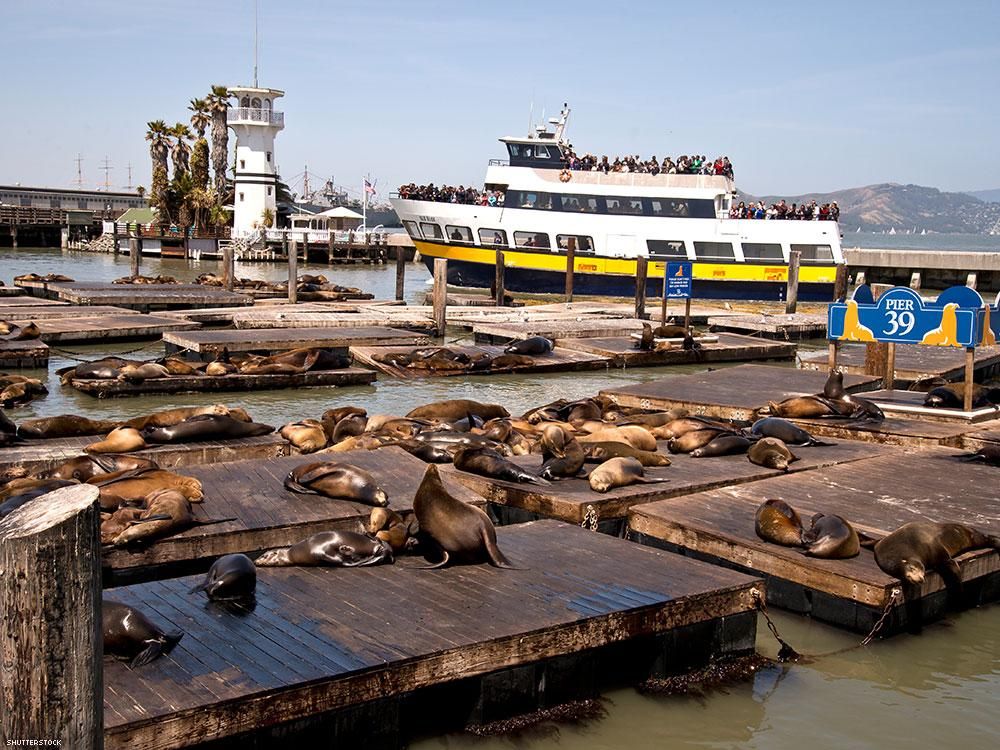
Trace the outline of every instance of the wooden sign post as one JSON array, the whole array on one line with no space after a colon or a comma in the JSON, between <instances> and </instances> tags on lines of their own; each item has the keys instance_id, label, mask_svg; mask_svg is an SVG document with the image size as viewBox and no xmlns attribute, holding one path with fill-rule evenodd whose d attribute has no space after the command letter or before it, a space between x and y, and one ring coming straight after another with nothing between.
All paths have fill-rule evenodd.
<instances>
[{"instance_id":1,"label":"wooden sign post","mask_svg":"<svg viewBox=\"0 0 1000 750\"><path fill-rule=\"evenodd\" d=\"M571 303L573 299L573 293L575 266L576 237L570 237L567 244L566 265L565 292L565 303Z\"/></svg>"},{"instance_id":2,"label":"wooden sign post","mask_svg":"<svg viewBox=\"0 0 1000 750\"><path fill-rule=\"evenodd\" d=\"M646 257L638 257L636 263L636 279L635 302L635 318L641 320L645 318L646 291L648 270L648 261Z\"/></svg>"},{"instance_id":3,"label":"wooden sign post","mask_svg":"<svg viewBox=\"0 0 1000 750\"><path fill-rule=\"evenodd\" d=\"M446 324L447 290L447 259L435 258L433 266L433 280L432 303L433 317L438 336L444 336Z\"/></svg>"}]
</instances>

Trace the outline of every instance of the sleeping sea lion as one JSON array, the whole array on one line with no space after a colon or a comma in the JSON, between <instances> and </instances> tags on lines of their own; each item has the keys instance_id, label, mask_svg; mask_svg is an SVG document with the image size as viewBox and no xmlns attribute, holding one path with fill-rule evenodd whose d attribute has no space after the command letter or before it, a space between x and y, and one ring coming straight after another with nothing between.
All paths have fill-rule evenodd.
<instances>
[{"instance_id":1,"label":"sleeping sea lion","mask_svg":"<svg viewBox=\"0 0 1000 750\"><path fill-rule=\"evenodd\" d=\"M629 457L637 459L644 467L653 466L668 466L671 462L668 457L657 452L639 450L626 443L614 441L606 442L589 442L584 444L585 458L586 463L602 463L610 458L619 457Z\"/></svg>"},{"instance_id":2,"label":"sleeping sea lion","mask_svg":"<svg viewBox=\"0 0 1000 750\"><path fill-rule=\"evenodd\" d=\"M751 441L742 435L721 433L705 445L690 451L690 455L695 458L704 457L713 457L746 453L751 445Z\"/></svg>"},{"instance_id":3,"label":"sleeping sea lion","mask_svg":"<svg viewBox=\"0 0 1000 750\"><path fill-rule=\"evenodd\" d=\"M407 439L398 439L385 445L394 445L399 447L418 458L428 463L453 463L453 458L452 453L445 448L429 442L424 442Z\"/></svg>"},{"instance_id":4,"label":"sleeping sea lion","mask_svg":"<svg viewBox=\"0 0 1000 750\"><path fill-rule=\"evenodd\" d=\"M52 417L23 420L18 427L18 435L23 438L30 439L47 439L96 435L103 435L118 427L121 423L110 420L93 420L82 416L69 414Z\"/></svg>"},{"instance_id":5,"label":"sleeping sea lion","mask_svg":"<svg viewBox=\"0 0 1000 750\"><path fill-rule=\"evenodd\" d=\"M84 449L86 453L124 453L144 449L147 445L138 429L130 427L119 427L111 431L104 440L87 445Z\"/></svg>"},{"instance_id":6,"label":"sleeping sea lion","mask_svg":"<svg viewBox=\"0 0 1000 750\"><path fill-rule=\"evenodd\" d=\"M970 550L985 548L1000 549L1000 538L983 534L972 527L954 523L938 523L923 521L915 521L905 524L874 544L875 559L880 569L889 575L913 584L923 583L927 570L935 570L944 577L949 584L959 584L961 580L961 571L954 557Z\"/></svg>"},{"instance_id":7,"label":"sleeping sea lion","mask_svg":"<svg viewBox=\"0 0 1000 750\"><path fill-rule=\"evenodd\" d=\"M768 405L771 415L782 417L805 418L849 417L850 412L845 414L843 408L838 408L837 404L822 396L800 396L786 399L779 403L769 401Z\"/></svg>"},{"instance_id":8,"label":"sleeping sea lion","mask_svg":"<svg viewBox=\"0 0 1000 750\"><path fill-rule=\"evenodd\" d=\"M515 354L507 354L505 353L492 358L490 364L490 369L498 370L507 369L511 369L519 367L529 367L534 366L535 362L533 358L527 355Z\"/></svg>"},{"instance_id":9,"label":"sleeping sea lion","mask_svg":"<svg viewBox=\"0 0 1000 750\"><path fill-rule=\"evenodd\" d=\"M225 554L214 562L202 582L190 589L189 593L204 591L208 598L213 601L247 599L254 595L256 586L256 565L246 554Z\"/></svg>"},{"instance_id":10,"label":"sleeping sea lion","mask_svg":"<svg viewBox=\"0 0 1000 750\"><path fill-rule=\"evenodd\" d=\"M201 482L195 478L160 469L137 469L125 471L119 471L93 477L85 483L99 487L101 508L113 509L125 504L135 504L143 502L154 492L176 490L187 500L193 502L200 502L203 498Z\"/></svg>"},{"instance_id":11,"label":"sleeping sea lion","mask_svg":"<svg viewBox=\"0 0 1000 750\"><path fill-rule=\"evenodd\" d=\"M7 340L15 341L34 340L38 339L41 335L41 330L33 321L24 326L19 326L9 335Z\"/></svg>"},{"instance_id":12,"label":"sleeping sea lion","mask_svg":"<svg viewBox=\"0 0 1000 750\"><path fill-rule=\"evenodd\" d=\"M40 478L73 480L84 482L94 477L114 472L127 471L141 469L155 469L159 468L155 461L147 458L117 454L98 454L82 456L67 460L50 470L38 473Z\"/></svg>"},{"instance_id":13,"label":"sleeping sea lion","mask_svg":"<svg viewBox=\"0 0 1000 750\"><path fill-rule=\"evenodd\" d=\"M338 442L348 437L354 437L364 434L367 423L367 416L358 414L351 414L337 421L334 427L330 438L331 442Z\"/></svg>"},{"instance_id":14,"label":"sleeping sea lion","mask_svg":"<svg viewBox=\"0 0 1000 750\"><path fill-rule=\"evenodd\" d=\"M230 362L217 361L213 361L206 366L204 372L206 376L215 377L220 377L232 374L236 374L238 370L236 366Z\"/></svg>"},{"instance_id":15,"label":"sleeping sea lion","mask_svg":"<svg viewBox=\"0 0 1000 750\"><path fill-rule=\"evenodd\" d=\"M828 559L845 559L857 556L860 551L860 541L857 533L848 521L838 515L817 513L812 516L810 528L803 533L801 540L806 549L803 554L814 557Z\"/></svg>"},{"instance_id":16,"label":"sleeping sea lion","mask_svg":"<svg viewBox=\"0 0 1000 750\"><path fill-rule=\"evenodd\" d=\"M231 518L205 520L197 519L193 514L191 504L183 492L176 489L169 488L153 491L143 499L144 508L138 519L134 521L120 534L113 539L111 545L118 547L128 546L138 543L150 543L160 538L182 531L195 525L207 525L235 520Z\"/></svg>"},{"instance_id":17,"label":"sleeping sea lion","mask_svg":"<svg viewBox=\"0 0 1000 750\"><path fill-rule=\"evenodd\" d=\"M436 547L441 553L441 559L432 567L441 567L450 563L468 563L472 564L486 562L495 567L508 568L511 564L498 547L494 524L483 510L463 502L452 496L442 482L437 467L433 464L428 466L414 497L413 506L419 529L419 537L423 544Z\"/></svg>"},{"instance_id":18,"label":"sleeping sea lion","mask_svg":"<svg viewBox=\"0 0 1000 750\"><path fill-rule=\"evenodd\" d=\"M388 543L355 532L339 531L320 532L287 548L269 550L256 559L257 567L302 566L364 567L384 563L392 563L394 559L392 549Z\"/></svg>"},{"instance_id":19,"label":"sleeping sea lion","mask_svg":"<svg viewBox=\"0 0 1000 750\"><path fill-rule=\"evenodd\" d=\"M748 451L748 458L750 462L763 467L776 469L787 472L789 464L799 459L788 448L786 444L778 438L764 437L752 444Z\"/></svg>"},{"instance_id":20,"label":"sleeping sea lion","mask_svg":"<svg viewBox=\"0 0 1000 750\"><path fill-rule=\"evenodd\" d=\"M179 631L164 632L137 609L108 599L102 599L102 624L103 650L105 654L109 654L129 661L129 668L134 669L149 663L164 654L169 653L182 637L183 633Z\"/></svg>"},{"instance_id":21,"label":"sleeping sea lion","mask_svg":"<svg viewBox=\"0 0 1000 750\"><path fill-rule=\"evenodd\" d=\"M684 415L652 428L651 433L658 439L668 439L680 437L686 433L708 429L733 431L733 424L710 418L693 415Z\"/></svg>"},{"instance_id":22,"label":"sleeping sea lion","mask_svg":"<svg viewBox=\"0 0 1000 750\"><path fill-rule=\"evenodd\" d=\"M657 326L653 331L654 338L682 338L689 333L688 329L681 325L676 325L669 324Z\"/></svg>"},{"instance_id":23,"label":"sleeping sea lion","mask_svg":"<svg viewBox=\"0 0 1000 750\"><path fill-rule=\"evenodd\" d=\"M750 429L751 435L780 439L785 445L806 446L829 446L834 444L818 440L805 430L786 420L778 417L765 417L755 421Z\"/></svg>"},{"instance_id":24,"label":"sleeping sea lion","mask_svg":"<svg viewBox=\"0 0 1000 750\"><path fill-rule=\"evenodd\" d=\"M161 379L170 377L170 372L162 365L150 362L139 365L126 365L119 369L118 379L133 383L138 383L148 379Z\"/></svg>"},{"instance_id":25,"label":"sleeping sea lion","mask_svg":"<svg viewBox=\"0 0 1000 750\"><path fill-rule=\"evenodd\" d=\"M156 427L171 426L179 423L190 417L205 414L213 414L235 416L235 411L222 404L215 404L207 406L176 408L154 412L145 416L133 418L124 422L124 426L132 427L138 430L148 427Z\"/></svg>"},{"instance_id":26,"label":"sleeping sea lion","mask_svg":"<svg viewBox=\"0 0 1000 750\"><path fill-rule=\"evenodd\" d=\"M128 506L117 509L110 513L102 510L100 529L100 541L102 545L111 545L116 538L133 524L141 521L145 508Z\"/></svg>"},{"instance_id":27,"label":"sleeping sea lion","mask_svg":"<svg viewBox=\"0 0 1000 750\"><path fill-rule=\"evenodd\" d=\"M23 505L30 501L55 490L77 484L76 480L40 479L23 478L8 482L0 491L0 518L4 517Z\"/></svg>"},{"instance_id":28,"label":"sleeping sea lion","mask_svg":"<svg viewBox=\"0 0 1000 750\"><path fill-rule=\"evenodd\" d=\"M964 408L964 403L966 384L962 382L932 388L927 394L924 400L924 405L933 408L955 408L960 409ZM1000 388L990 388L974 383L972 387L972 408L980 408L993 403L1000 403Z\"/></svg>"},{"instance_id":29,"label":"sleeping sea lion","mask_svg":"<svg viewBox=\"0 0 1000 750\"><path fill-rule=\"evenodd\" d=\"M388 508L377 507L372 510L365 530L367 534L389 544L395 553L402 551L410 546L411 538L411 525L396 512Z\"/></svg>"},{"instance_id":30,"label":"sleeping sea lion","mask_svg":"<svg viewBox=\"0 0 1000 750\"><path fill-rule=\"evenodd\" d=\"M791 506L779 499L769 499L759 506L755 515L755 531L758 536L765 541L785 546L802 546L803 524L798 514Z\"/></svg>"},{"instance_id":31,"label":"sleeping sea lion","mask_svg":"<svg viewBox=\"0 0 1000 750\"><path fill-rule=\"evenodd\" d=\"M415 408L405 416L409 418L441 419L445 421L450 421L462 418L472 414L485 420L501 417L510 417L509 412L502 406L495 404L487 404L467 399L456 399L452 400L436 402Z\"/></svg>"},{"instance_id":32,"label":"sleeping sea lion","mask_svg":"<svg viewBox=\"0 0 1000 750\"><path fill-rule=\"evenodd\" d=\"M330 498L351 500L384 507L389 504L388 496L369 473L351 465L332 462L314 462L300 465L290 471L284 481L285 488L296 493L323 495Z\"/></svg>"},{"instance_id":33,"label":"sleeping sea lion","mask_svg":"<svg viewBox=\"0 0 1000 750\"><path fill-rule=\"evenodd\" d=\"M585 462L585 456L584 451L579 442L558 425L548 425L543 429L540 444L542 449L543 463L538 476L548 480L563 478L570 478L578 476Z\"/></svg>"},{"instance_id":34,"label":"sleeping sea lion","mask_svg":"<svg viewBox=\"0 0 1000 750\"><path fill-rule=\"evenodd\" d=\"M153 443L176 443L222 439L233 439L271 434L275 427L263 424L243 422L228 415L210 414L203 414L190 417L174 425L159 427L147 427L142 430L142 437L147 441Z\"/></svg>"},{"instance_id":35,"label":"sleeping sea lion","mask_svg":"<svg viewBox=\"0 0 1000 750\"><path fill-rule=\"evenodd\" d=\"M509 343L504 349L504 353L509 354L534 355L543 355L551 352L555 343L551 340L541 336L534 336L525 339Z\"/></svg>"},{"instance_id":36,"label":"sleeping sea lion","mask_svg":"<svg viewBox=\"0 0 1000 750\"><path fill-rule=\"evenodd\" d=\"M177 357L168 357L157 363L162 365L170 375L181 376L195 376L200 375L202 370L206 367L205 363L195 363L187 361Z\"/></svg>"},{"instance_id":37,"label":"sleeping sea lion","mask_svg":"<svg viewBox=\"0 0 1000 750\"><path fill-rule=\"evenodd\" d=\"M306 419L284 425L279 431L280 436L302 453L312 453L327 446L327 435L320 421L312 419Z\"/></svg>"},{"instance_id":38,"label":"sleeping sea lion","mask_svg":"<svg viewBox=\"0 0 1000 750\"><path fill-rule=\"evenodd\" d=\"M657 447L656 439L649 430L641 426L635 425L625 425L623 426L611 427L598 430L580 438L581 442L605 442L612 441L625 442L638 450L655 451Z\"/></svg>"},{"instance_id":39,"label":"sleeping sea lion","mask_svg":"<svg viewBox=\"0 0 1000 750\"><path fill-rule=\"evenodd\" d=\"M687 410L682 408L660 411L645 413L635 413L631 414L613 410L606 413L603 417L610 422L620 425L639 425L649 428L661 427L687 415Z\"/></svg>"},{"instance_id":40,"label":"sleeping sea lion","mask_svg":"<svg viewBox=\"0 0 1000 750\"><path fill-rule=\"evenodd\" d=\"M985 445L975 452L960 454L956 454L955 457L968 461L982 461L988 465L993 466L1000 466L1000 446L996 445Z\"/></svg>"},{"instance_id":41,"label":"sleeping sea lion","mask_svg":"<svg viewBox=\"0 0 1000 750\"><path fill-rule=\"evenodd\" d=\"M592 490L602 493L618 487L622 487L638 483L646 483L651 484L671 481L664 478L649 478L645 476L643 466L637 459L628 457L616 457L607 460L592 471L589 476L589 483Z\"/></svg>"},{"instance_id":42,"label":"sleeping sea lion","mask_svg":"<svg viewBox=\"0 0 1000 750\"><path fill-rule=\"evenodd\" d=\"M720 436L736 434L727 429L715 428L707 428L688 432L677 437L670 439L668 443L668 450L672 453L690 453L697 449L704 447Z\"/></svg>"},{"instance_id":43,"label":"sleeping sea lion","mask_svg":"<svg viewBox=\"0 0 1000 750\"><path fill-rule=\"evenodd\" d=\"M453 463L457 469L487 477L518 483L530 483L542 485L549 485L548 481L535 474L524 469L512 462L507 460L498 452L490 448L463 447L456 451L453 458Z\"/></svg>"}]
</instances>

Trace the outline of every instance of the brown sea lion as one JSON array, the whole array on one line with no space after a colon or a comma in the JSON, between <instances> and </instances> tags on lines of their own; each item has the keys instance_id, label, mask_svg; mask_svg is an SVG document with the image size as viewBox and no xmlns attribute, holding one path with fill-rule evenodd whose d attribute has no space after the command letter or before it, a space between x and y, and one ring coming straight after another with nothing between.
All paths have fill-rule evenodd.
<instances>
[{"instance_id":1,"label":"brown sea lion","mask_svg":"<svg viewBox=\"0 0 1000 750\"><path fill-rule=\"evenodd\" d=\"M649 428L657 428L668 424L677 419L687 416L687 410L683 408L670 409L672 410L644 413L627 413L615 410L605 413L604 418L610 422L620 425L639 425Z\"/></svg>"},{"instance_id":2,"label":"brown sea lion","mask_svg":"<svg viewBox=\"0 0 1000 750\"><path fill-rule=\"evenodd\" d=\"M535 365L535 361L533 357L527 355L515 354L502 354L492 358L490 365L490 369L496 370L511 369L522 367L531 367Z\"/></svg>"},{"instance_id":3,"label":"brown sea lion","mask_svg":"<svg viewBox=\"0 0 1000 750\"><path fill-rule=\"evenodd\" d=\"M643 351L650 351L654 348L655 340L653 328L649 323L643 321L642 326L643 328L642 333L639 339L634 341L634 346Z\"/></svg>"},{"instance_id":4,"label":"brown sea lion","mask_svg":"<svg viewBox=\"0 0 1000 750\"><path fill-rule=\"evenodd\" d=\"M757 535L765 541L785 546L802 546L803 525L800 516L791 506L779 499L769 499L759 506L755 515L755 530Z\"/></svg>"},{"instance_id":5,"label":"brown sea lion","mask_svg":"<svg viewBox=\"0 0 1000 750\"><path fill-rule=\"evenodd\" d=\"M102 512L102 518L100 526L100 540L102 545L111 545L116 538L133 524L139 522L145 512L145 508L129 506L117 509L110 513Z\"/></svg>"},{"instance_id":6,"label":"brown sea lion","mask_svg":"<svg viewBox=\"0 0 1000 750\"><path fill-rule=\"evenodd\" d=\"M148 415L131 419L124 422L125 426L132 427L138 430L151 426L155 427L170 426L177 424L191 417L204 414L213 414L234 416L235 411L222 404L216 404L208 406L188 407L176 408L155 412Z\"/></svg>"},{"instance_id":7,"label":"brown sea lion","mask_svg":"<svg viewBox=\"0 0 1000 750\"><path fill-rule=\"evenodd\" d=\"M495 479L518 483L529 483L541 485L549 485L548 481L533 473L504 458L500 453L490 448L472 447L464 447L454 451L453 462L457 469Z\"/></svg>"},{"instance_id":8,"label":"brown sea lion","mask_svg":"<svg viewBox=\"0 0 1000 750\"><path fill-rule=\"evenodd\" d=\"M839 400L844 398L847 394L844 388L843 381L843 373L837 370L831 369L823 388L822 395L826 398L834 400Z\"/></svg>"},{"instance_id":9,"label":"brown sea lion","mask_svg":"<svg viewBox=\"0 0 1000 750\"><path fill-rule=\"evenodd\" d=\"M603 493L615 488L627 486L638 483L650 484L668 482L670 479L660 478L646 478L643 466L637 459L629 457L616 457L607 460L592 471L589 476L589 483L592 490Z\"/></svg>"},{"instance_id":10,"label":"brown sea lion","mask_svg":"<svg viewBox=\"0 0 1000 750\"><path fill-rule=\"evenodd\" d=\"M668 324L658 326L652 331L655 338L682 338L689 333L688 329L681 325Z\"/></svg>"},{"instance_id":11,"label":"brown sea lion","mask_svg":"<svg viewBox=\"0 0 1000 750\"><path fill-rule=\"evenodd\" d=\"M103 435L120 426L120 422L109 420L93 420L82 416L69 414L51 417L23 420L18 427L18 435L23 438L30 439L47 439L96 435Z\"/></svg>"},{"instance_id":12,"label":"brown sea lion","mask_svg":"<svg viewBox=\"0 0 1000 750\"><path fill-rule=\"evenodd\" d=\"M543 429L540 443L543 456L543 463L538 476L548 480L563 478L570 478L578 476L585 462L585 456L584 451L579 442L562 428L556 425L548 425Z\"/></svg>"},{"instance_id":13,"label":"brown sea lion","mask_svg":"<svg viewBox=\"0 0 1000 750\"><path fill-rule=\"evenodd\" d=\"M280 436L302 453L312 453L327 447L327 435L320 420L306 419L284 425L279 431Z\"/></svg>"},{"instance_id":14,"label":"brown sea lion","mask_svg":"<svg viewBox=\"0 0 1000 750\"><path fill-rule=\"evenodd\" d=\"M405 416L409 418L440 419L446 421L451 421L463 418L469 414L473 414L485 420L501 417L510 417L509 412L502 406L495 404L488 404L466 399L456 399L427 404L414 409Z\"/></svg>"},{"instance_id":15,"label":"brown sea lion","mask_svg":"<svg viewBox=\"0 0 1000 750\"><path fill-rule=\"evenodd\" d=\"M34 479L26 477L22 479L15 479L7 483L0 491L0 519L30 501L55 490L77 484L77 481L53 479Z\"/></svg>"},{"instance_id":16,"label":"brown sea lion","mask_svg":"<svg viewBox=\"0 0 1000 750\"><path fill-rule=\"evenodd\" d=\"M786 420L778 417L765 417L755 421L750 429L750 433L755 436L779 439L786 445L805 446L829 446L834 444L818 440L805 430Z\"/></svg>"},{"instance_id":17,"label":"brown sea lion","mask_svg":"<svg viewBox=\"0 0 1000 750\"><path fill-rule=\"evenodd\" d=\"M606 442L589 442L584 445L587 463L602 463L610 458L619 457L629 457L637 459L644 467L653 466L668 466L671 462L668 457L657 452L639 450L626 443L614 441Z\"/></svg>"},{"instance_id":18,"label":"brown sea lion","mask_svg":"<svg viewBox=\"0 0 1000 750\"><path fill-rule=\"evenodd\" d=\"M160 364L165 368L170 375L179 376L199 376L206 366L204 363L192 363L176 357L167 357Z\"/></svg>"},{"instance_id":19,"label":"brown sea lion","mask_svg":"<svg viewBox=\"0 0 1000 750\"><path fill-rule=\"evenodd\" d=\"M347 406L325 410L321 416L321 422L332 421L334 424L342 419L352 415L358 415L367 417L367 412L365 408L354 406Z\"/></svg>"},{"instance_id":20,"label":"brown sea lion","mask_svg":"<svg viewBox=\"0 0 1000 750\"><path fill-rule=\"evenodd\" d=\"M655 451L657 447L656 439L649 430L641 426L633 425L625 425L596 431L580 438L581 442L605 442L612 441L625 442L640 450Z\"/></svg>"},{"instance_id":21,"label":"brown sea lion","mask_svg":"<svg viewBox=\"0 0 1000 750\"><path fill-rule=\"evenodd\" d=\"M143 449L148 447L139 430L131 427L119 427L111 431L104 440L89 444L83 449L88 453L125 453Z\"/></svg>"},{"instance_id":22,"label":"brown sea lion","mask_svg":"<svg viewBox=\"0 0 1000 750\"><path fill-rule=\"evenodd\" d=\"M670 421L665 424L654 427L651 432L658 439L668 439L680 437L689 432L711 429L732 431L732 425L715 419L693 415L687 415Z\"/></svg>"},{"instance_id":23,"label":"brown sea lion","mask_svg":"<svg viewBox=\"0 0 1000 750\"><path fill-rule=\"evenodd\" d=\"M94 477L114 472L127 471L141 469L155 469L159 468L155 461L147 458L117 454L96 454L77 457L64 462L52 469L38 474L43 478L74 480L84 482Z\"/></svg>"},{"instance_id":24,"label":"brown sea lion","mask_svg":"<svg viewBox=\"0 0 1000 750\"><path fill-rule=\"evenodd\" d=\"M368 472L348 464L332 462L313 462L300 465L290 471L284 481L285 488L294 492L308 494L317 494L336 499L351 500L379 506L386 506L390 503L387 494L376 482L375 478Z\"/></svg>"},{"instance_id":25,"label":"brown sea lion","mask_svg":"<svg viewBox=\"0 0 1000 750\"><path fill-rule=\"evenodd\" d=\"M953 523L937 523L925 521L913 521L902 526L874 544L875 560L881 570L888 574L908 583L919 584L924 582L926 571L933 570L941 574L949 585L961 584L961 569L953 558L965 552L976 549L989 548L1000 549L1000 540L997 536L986 535L969 526Z\"/></svg>"},{"instance_id":26,"label":"brown sea lion","mask_svg":"<svg viewBox=\"0 0 1000 750\"><path fill-rule=\"evenodd\" d=\"M779 403L769 401L768 405L771 415L781 417L801 418L805 419L812 418L839 417L847 416L842 408L838 408L838 405L822 396L800 396L786 399Z\"/></svg>"},{"instance_id":27,"label":"brown sea lion","mask_svg":"<svg viewBox=\"0 0 1000 750\"><path fill-rule=\"evenodd\" d=\"M495 528L491 520L483 510L463 502L452 496L442 482L436 465L431 464L427 468L415 495L413 505L422 544L435 547L441 552L441 559L432 567L441 567L451 563L478 563L487 562L494 567L508 568L511 564L498 547Z\"/></svg>"},{"instance_id":28,"label":"brown sea lion","mask_svg":"<svg viewBox=\"0 0 1000 750\"><path fill-rule=\"evenodd\" d=\"M364 433L367 423L367 417L359 414L351 414L337 421L334 427L330 438L331 442L338 442L348 437L360 436Z\"/></svg>"},{"instance_id":29,"label":"brown sea lion","mask_svg":"<svg viewBox=\"0 0 1000 750\"><path fill-rule=\"evenodd\" d=\"M256 561L257 567L303 566L361 567L394 562L392 548L387 542L354 532L336 531L317 533L290 547L270 550L262 554Z\"/></svg>"},{"instance_id":30,"label":"brown sea lion","mask_svg":"<svg viewBox=\"0 0 1000 750\"><path fill-rule=\"evenodd\" d=\"M385 444L388 446L398 446L412 455L428 463L453 463L453 455L447 448L435 445L431 443L407 439L396 439Z\"/></svg>"},{"instance_id":31,"label":"brown sea lion","mask_svg":"<svg viewBox=\"0 0 1000 750\"><path fill-rule=\"evenodd\" d=\"M349 452L356 450L371 450L395 443L395 438L389 436L364 434L364 435L348 437L322 450L318 451L314 455Z\"/></svg>"},{"instance_id":32,"label":"brown sea lion","mask_svg":"<svg viewBox=\"0 0 1000 750\"><path fill-rule=\"evenodd\" d=\"M115 472L91 478L87 483L98 487L100 491L100 503L102 508L111 510L125 504L135 504L143 502L156 491L177 490L187 501L200 502L203 498L202 483L195 478L160 469L137 469L133 470Z\"/></svg>"},{"instance_id":33,"label":"brown sea lion","mask_svg":"<svg viewBox=\"0 0 1000 750\"><path fill-rule=\"evenodd\" d=\"M170 377L170 372L162 365L150 362L140 365L125 365L119 370L118 379L132 383L138 383L148 379L160 379Z\"/></svg>"},{"instance_id":34,"label":"brown sea lion","mask_svg":"<svg viewBox=\"0 0 1000 750\"><path fill-rule=\"evenodd\" d=\"M950 408L963 409L964 405L966 386L964 382L935 387L929 391L924 400L924 406L935 408ZM974 383L972 383L972 408L979 408L993 404L1000 404L1000 388L992 388Z\"/></svg>"},{"instance_id":35,"label":"brown sea lion","mask_svg":"<svg viewBox=\"0 0 1000 750\"><path fill-rule=\"evenodd\" d=\"M388 508L377 507L372 510L365 530L367 534L390 544L394 552L400 552L407 548L411 539L411 524L406 521L396 512Z\"/></svg>"},{"instance_id":36,"label":"brown sea lion","mask_svg":"<svg viewBox=\"0 0 1000 750\"><path fill-rule=\"evenodd\" d=\"M132 521L130 525L110 543L114 546L121 547L141 543L145 544L197 525L206 525L236 520L231 518L204 520L197 519L193 514L191 504L183 492L171 487L153 491L143 499L144 509L138 520Z\"/></svg>"},{"instance_id":37,"label":"brown sea lion","mask_svg":"<svg viewBox=\"0 0 1000 750\"><path fill-rule=\"evenodd\" d=\"M814 557L828 559L845 559L857 556L860 551L860 542L858 534L848 521L839 515L817 513L812 516L810 528L802 533L802 543L806 548L803 554Z\"/></svg>"},{"instance_id":38,"label":"brown sea lion","mask_svg":"<svg viewBox=\"0 0 1000 750\"><path fill-rule=\"evenodd\" d=\"M668 441L668 450L672 453L690 453L695 450L704 447L717 438L726 435L734 435L731 431L723 429L709 428L687 432Z\"/></svg>"},{"instance_id":39,"label":"brown sea lion","mask_svg":"<svg viewBox=\"0 0 1000 750\"><path fill-rule=\"evenodd\" d=\"M33 322L29 322L27 325L19 327L8 336L8 340L16 341L35 340L41 336L41 331L37 325Z\"/></svg>"},{"instance_id":40,"label":"brown sea lion","mask_svg":"<svg viewBox=\"0 0 1000 750\"><path fill-rule=\"evenodd\" d=\"M221 556L213 563L202 582L190 589L189 593L204 592L209 600L220 601L248 599L254 595L256 586L256 566L250 558L243 554L236 553Z\"/></svg>"},{"instance_id":41,"label":"brown sea lion","mask_svg":"<svg viewBox=\"0 0 1000 750\"><path fill-rule=\"evenodd\" d=\"M202 414L193 416L173 425L158 427L147 427L142 430L142 436L147 442L160 444L169 443L177 443L223 439L234 439L258 436L274 432L274 427L264 424L243 422L228 415L210 414Z\"/></svg>"},{"instance_id":42,"label":"brown sea lion","mask_svg":"<svg viewBox=\"0 0 1000 750\"><path fill-rule=\"evenodd\" d=\"M205 375L211 377L220 377L237 373L237 367L230 362L214 361L208 364L204 371Z\"/></svg>"},{"instance_id":43,"label":"brown sea lion","mask_svg":"<svg viewBox=\"0 0 1000 750\"><path fill-rule=\"evenodd\" d=\"M156 625L137 609L108 599L102 599L102 632L104 653L128 660L130 669L135 669L151 662L160 656L170 652L183 636L183 632L177 631L165 632Z\"/></svg>"},{"instance_id":44,"label":"brown sea lion","mask_svg":"<svg viewBox=\"0 0 1000 750\"><path fill-rule=\"evenodd\" d=\"M695 458L708 457L713 457L746 453L752 444L750 440L741 435L721 433L708 443L690 452L691 456Z\"/></svg>"},{"instance_id":45,"label":"brown sea lion","mask_svg":"<svg viewBox=\"0 0 1000 750\"><path fill-rule=\"evenodd\" d=\"M955 457L968 461L981 461L990 466L1000 466L1000 445L992 445L988 444L973 452L960 454L956 454Z\"/></svg>"},{"instance_id":46,"label":"brown sea lion","mask_svg":"<svg viewBox=\"0 0 1000 750\"><path fill-rule=\"evenodd\" d=\"M789 464L799 459L788 448L784 442L776 438L764 437L752 444L748 451L748 458L750 462L763 467L775 469L788 472Z\"/></svg>"}]
</instances>

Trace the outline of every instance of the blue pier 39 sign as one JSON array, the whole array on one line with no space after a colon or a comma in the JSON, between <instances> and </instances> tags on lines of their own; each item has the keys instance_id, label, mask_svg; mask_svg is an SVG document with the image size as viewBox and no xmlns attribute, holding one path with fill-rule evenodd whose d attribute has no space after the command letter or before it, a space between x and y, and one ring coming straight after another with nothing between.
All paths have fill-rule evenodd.
<instances>
[{"instance_id":1,"label":"blue pier 39 sign","mask_svg":"<svg viewBox=\"0 0 1000 750\"><path fill-rule=\"evenodd\" d=\"M666 265L666 274L667 286L666 295L668 299L686 299L692 297L693 266L691 262L677 261L669 261Z\"/></svg>"},{"instance_id":2,"label":"blue pier 39 sign","mask_svg":"<svg viewBox=\"0 0 1000 750\"><path fill-rule=\"evenodd\" d=\"M967 287L952 287L941 294L933 303L924 301L918 293L907 287L895 287L887 291L875 302L869 287L861 286L856 289L850 301L830 305L828 313L828 339L839 341L876 342L962 347L974 347L980 343L983 311L983 302L978 293Z\"/></svg>"}]
</instances>

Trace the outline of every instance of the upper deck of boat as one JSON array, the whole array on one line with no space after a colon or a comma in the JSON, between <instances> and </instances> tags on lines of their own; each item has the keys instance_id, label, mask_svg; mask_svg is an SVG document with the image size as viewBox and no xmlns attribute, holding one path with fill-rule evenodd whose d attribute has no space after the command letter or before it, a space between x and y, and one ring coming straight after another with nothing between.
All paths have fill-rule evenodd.
<instances>
[{"instance_id":1,"label":"upper deck of boat","mask_svg":"<svg viewBox=\"0 0 1000 750\"><path fill-rule=\"evenodd\" d=\"M543 183L558 187L557 192L578 192L589 191L613 194L620 193L621 189L641 189L646 195L683 194L699 193L715 195L731 193L735 190L733 180L721 175L648 173L636 172L611 172L579 170L564 170L558 162L550 168L540 167L512 166L505 160L492 159L487 169L486 184L496 184L523 187L535 186L540 188Z\"/></svg>"}]
</instances>

